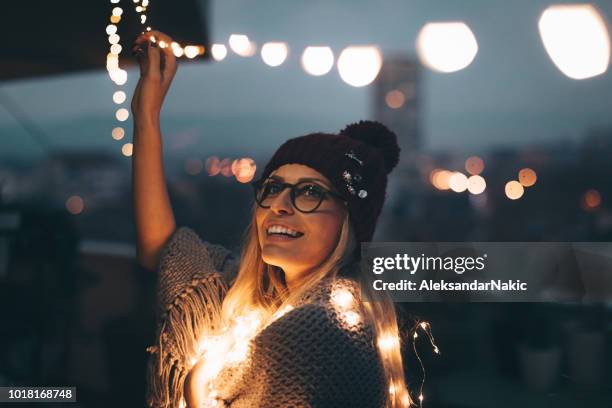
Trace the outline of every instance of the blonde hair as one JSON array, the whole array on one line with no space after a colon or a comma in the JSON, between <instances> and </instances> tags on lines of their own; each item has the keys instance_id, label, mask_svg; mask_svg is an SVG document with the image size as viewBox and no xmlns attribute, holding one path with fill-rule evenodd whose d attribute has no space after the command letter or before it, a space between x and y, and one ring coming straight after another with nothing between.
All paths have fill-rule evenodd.
<instances>
[{"instance_id":1,"label":"blonde hair","mask_svg":"<svg viewBox=\"0 0 612 408\"><path fill-rule=\"evenodd\" d=\"M316 270L301 281L299 287L289 292L283 282L283 271L278 267L267 264L263 261L255 219L256 203L253 207L251 222L245 232L238 274L223 301L221 312L222 322L229 322L234 318L255 310L263 316L264 321L272 317L274 313L298 299L322 279L328 277L335 277L341 271L355 262L355 253L357 245L347 210L345 213L341 231L335 248L327 258ZM398 325L394 305L388 296L375 295L370 285L365 284L365 277L360 276L358 280L362 288L364 310L375 331L379 354L384 368L389 391L388 408L406 407L412 405L412 401L405 382Z\"/></svg>"}]
</instances>

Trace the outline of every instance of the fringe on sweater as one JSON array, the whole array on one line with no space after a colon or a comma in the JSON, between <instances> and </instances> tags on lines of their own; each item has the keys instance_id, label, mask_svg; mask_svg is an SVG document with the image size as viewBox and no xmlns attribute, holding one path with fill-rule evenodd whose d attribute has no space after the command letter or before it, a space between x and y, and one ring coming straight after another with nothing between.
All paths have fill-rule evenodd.
<instances>
[{"instance_id":1,"label":"fringe on sweater","mask_svg":"<svg viewBox=\"0 0 612 408\"><path fill-rule=\"evenodd\" d=\"M227 292L227 286L219 273L213 273L200 278L195 278L174 301L162 317L162 321L157 337L158 341L156 345L147 349L152 355L149 363L147 377L148 385L147 406L157 408L178 408L184 405L184 389L187 376L192 366L191 359L197 355L199 347L198 340L210 333L219 325L220 320L222 300Z\"/></svg>"}]
</instances>

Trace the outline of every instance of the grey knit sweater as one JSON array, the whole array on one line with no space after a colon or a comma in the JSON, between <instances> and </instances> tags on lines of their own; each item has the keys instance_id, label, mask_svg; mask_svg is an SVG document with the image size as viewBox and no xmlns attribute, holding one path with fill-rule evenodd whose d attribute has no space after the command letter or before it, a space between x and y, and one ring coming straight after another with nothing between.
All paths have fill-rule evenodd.
<instances>
[{"instance_id":1,"label":"grey knit sweater","mask_svg":"<svg viewBox=\"0 0 612 408\"><path fill-rule=\"evenodd\" d=\"M224 368L215 380L221 406L236 408L249 407L384 407L387 400L387 387L381 361L374 343L372 327L361 319L348 323L332 300L332 292L340 283L358 298L359 292L357 284L347 279L328 279L322 281L306 294L292 309L259 332L250 342L248 359L238 365ZM206 312L218 307L228 285L233 281L238 269L237 259L224 247L204 242L190 229L183 227L175 232L163 250L159 270L159 301L161 313L156 346L150 347L148 405L152 407L180 407L185 380L191 366L186 358L196 346L193 334L199 326L207 324Z\"/></svg>"}]
</instances>

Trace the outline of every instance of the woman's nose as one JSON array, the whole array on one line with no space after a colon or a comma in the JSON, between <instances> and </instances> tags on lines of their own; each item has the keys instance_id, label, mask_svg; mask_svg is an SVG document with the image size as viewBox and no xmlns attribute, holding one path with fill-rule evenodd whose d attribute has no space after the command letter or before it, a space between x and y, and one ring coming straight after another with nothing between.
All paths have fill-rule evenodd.
<instances>
[{"instance_id":1,"label":"woman's nose","mask_svg":"<svg viewBox=\"0 0 612 408\"><path fill-rule=\"evenodd\" d=\"M276 213L284 213L293 214L293 206L291 200L290 189L285 189L275 198L270 207L270 209Z\"/></svg>"}]
</instances>

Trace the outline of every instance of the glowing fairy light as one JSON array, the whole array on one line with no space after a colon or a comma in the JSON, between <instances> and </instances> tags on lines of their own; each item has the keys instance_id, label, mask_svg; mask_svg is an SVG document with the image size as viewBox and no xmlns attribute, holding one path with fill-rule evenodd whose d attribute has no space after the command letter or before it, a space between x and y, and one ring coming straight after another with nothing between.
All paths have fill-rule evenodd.
<instances>
[{"instance_id":1,"label":"glowing fairy light","mask_svg":"<svg viewBox=\"0 0 612 408\"><path fill-rule=\"evenodd\" d=\"M140 16L141 20L141 24L145 24L147 17L146 15L142 15Z\"/></svg>"},{"instance_id":2,"label":"glowing fairy light","mask_svg":"<svg viewBox=\"0 0 612 408\"><path fill-rule=\"evenodd\" d=\"M117 26L113 24L109 24L106 28L106 33L109 35L115 34L117 31Z\"/></svg>"},{"instance_id":3,"label":"glowing fairy light","mask_svg":"<svg viewBox=\"0 0 612 408\"><path fill-rule=\"evenodd\" d=\"M211 48L211 52L212 56L216 61L220 61L224 59L227 55L227 49L225 45L221 44L213 44Z\"/></svg>"},{"instance_id":4,"label":"glowing fairy light","mask_svg":"<svg viewBox=\"0 0 612 408\"><path fill-rule=\"evenodd\" d=\"M304 70L309 74L315 76L319 76L327 74L332 68L334 64L334 54L330 47L324 46L309 46L303 51L301 58L301 64Z\"/></svg>"},{"instance_id":5,"label":"glowing fairy light","mask_svg":"<svg viewBox=\"0 0 612 408\"><path fill-rule=\"evenodd\" d=\"M473 61L478 51L478 45L475 36L467 25L462 22L444 22L442 23L428 23L420 30L416 42L416 46L418 57L424 65L433 70L444 73L454 72L466 68Z\"/></svg>"},{"instance_id":6,"label":"glowing fairy light","mask_svg":"<svg viewBox=\"0 0 612 408\"><path fill-rule=\"evenodd\" d=\"M126 95L124 91L116 91L113 95L113 101L117 104L122 104L126 99Z\"/></svg>"},{"instance_id":7,"label":"glowing fairy light","mask_svg":"<svg viewBox=\"0 0 612 408\"><path fill-rule=\"evenodd\" d=\"M570 4L566 5L554 5L547 8L542 14L537 24L542 42L547 53L557 68L567 77L578 80L589 78L602 74L607 70L610 59L611 47L609 34L605 20L595 6L588 4Z\"/></svg>"},{"instance_id":8,"label":"glowing fairy light","mask_svg":"<svg viewBox=\"0 0 612 408\"><path fill-rule=\"evenodd\" d=\"M122 154L127 157L131 157L133 152L133 144L131 143L127 143L122 146Z\"/></svg>"},{"instance_id":9,"label":"glowing fairy light","mask_svg":"<svg viewBox=\"0 0 612 408\"><path fill-rule=\"evenodd\" d=\"M261 49L261 55L263 62L272 67L276 67L281 65L286 59L288 55L288 48L286 43L280 42L268 42L263 45Z\"/></svg>"},{"instance_id":10,"label":"glowing fairy light","mask_svg":"<svg viewBox=\"0 0 612 408\"><path fill-rule=\"evenodd\" d=\"M114 24L116 24L120 22L121 21L121 17L120 16L112 15L110 19L110 22Z\"/></svg>"},{"instance_id":11,"label":"glowing fairy light","mask_svg":"<svg viewBox=\"0 0 612 408\"><path fill-rule=\"evenodd\" d=\"M119 42L120 38L120 36L116 34L111 34L108 39L109 43L112 44L117 44Z\"/></svg>"},{"instance_id":12,"label":"glowing fairy light","mask_svg":"<svg viewBox=\"0 0 612 408\"><path fill-rule=\"evenodd\" d=\"M135 9L137 13L140 13L145 10L144 9L142 6L137 6Z\"/></svg>"},{"instance_id":13,"label":"glowing fairy light","mask_svg":"<svg viewBox=\"0 0 612 408\"><path fill-rule=\"evenodd\" d=\"M373 46L351 46L344 49L340 55L337 64L339 74L343 81L352 86L356 87L360 87L368 85L377 77L382 65L382 57L378 48Z\"/></svg>"},{"instance_id":14,"label":"glowing fairy light","mask_svg":"<svg viewBox=\"0 0 612 408\"><path fill-rule=\"evenodd\" d=\"M333 290L331 297L331 299L335 306L341 309L346 309L351 308L354 304L354 298L352 293L346 288L341 286L342 285L337 285Z\"/></svg>"},{"instance_id":15,"label":"glowing fairy light","mask_svg":"<svg viewBox=\"0 0 612 408\"><path fill-rule=\"evenodd\" d=\"M240 56L245 57L249 57L254 55L256 47L254 43L250 41L248 36L243 34L232 34L229 38L228 42L233 52Z\"/></svg>"},{"instance_id":16,"label":"glowing fairy light","mask_svg":"<svg viewBox=\"0 0 612 408\"><path fill-rule=\"evenodd\" d=\"M117 110L116 115L117 120L122 122L127 120L129 116L129 112L128 110L124 108L121 108Z\"/></svg>"},{"instance_id":17,"label":"glowing fairy light","mask_svg":"<svg viewBox=\"0 0 612 408\"><path fill-rule=\"evenodd\" d=\"M199 51L197 46L187 45L189 46L185 46L183 50L186 57L191 59L196 57L198 55Z\"/></svg>"},{"instance_id":18,"label":"glowing fairy light","mask_svg":"<svg viewBox=\"0 0 612 408\"><path fill-rule=\"evenodd\" d=\"M113 139L117 140L121 140L124 137L125 133L124 129L121 127L115 127L112 131L112 135Z\"/></svg>"},{"instance_id":19,"label":"glowing fairy light","mask_svg":"<svg viewBox=\"0 0 612 408\"><path fill-rule=\"evenodd\" d=\"M119 44L113 44L110 48L111 53L117 55L119 55L120 54L122 50L122 46Z\"/></svg>"},{"instance_id":20,"label":"glowing fairy light","mask_svg":"<svg viewBox=\"0 0 612 408\"><path fill-rule=\"evenodd\" d=\"M115 16L121 16L123 13L123 9L120 7L115 7L112 11L112 15Z\"/></svg>"}]
</instances>

